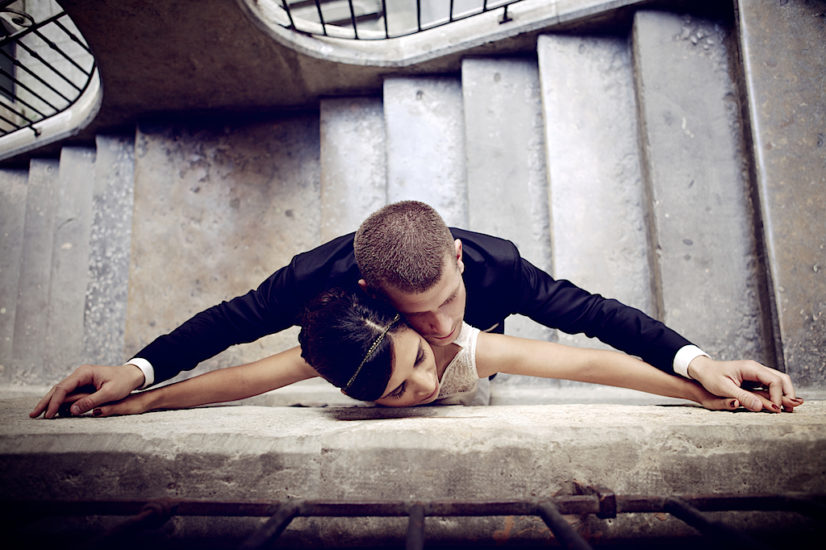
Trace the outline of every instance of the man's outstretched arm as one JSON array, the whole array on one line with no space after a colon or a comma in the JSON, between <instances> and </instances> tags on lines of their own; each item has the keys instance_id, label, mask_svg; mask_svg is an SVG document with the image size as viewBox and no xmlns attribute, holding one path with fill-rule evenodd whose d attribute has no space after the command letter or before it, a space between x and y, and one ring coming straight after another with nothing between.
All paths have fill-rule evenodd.
<instances>
[{"instance_id":1,"label":"man's outstretched arm","mask_svg":"<svg viewBox=\"0 0 826 550\"><path fill-rule=\"evenodd\" d=\"M78 415L83 414L104 403L121 400L128 396L133 391L141 387L145 381L143 372L135 365L128 364L120 366L84 365L77 368L73 373L53 387L38 403L29 415L34 418L44 414L45 418L53 418L63 404L71 402L76 394L85 395L73 402L70 408L71 414Z\"/></svg>"}]
</instances>

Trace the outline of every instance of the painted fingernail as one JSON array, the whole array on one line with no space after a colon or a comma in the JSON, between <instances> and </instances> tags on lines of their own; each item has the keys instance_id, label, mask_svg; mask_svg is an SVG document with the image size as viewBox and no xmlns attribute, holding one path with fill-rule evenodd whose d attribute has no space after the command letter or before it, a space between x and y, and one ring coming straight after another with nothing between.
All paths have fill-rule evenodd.
<instances>
[{"instance_id":1,"label":"painted fingernail","mask_svg":"<svg viewBox=\"0 0 826 550\"><path fill-rule=\"evenodd\" d=\"M781 408L776 404L772 403L771 406L772 409L778 412L780 412Z\"/></svg>"},{"instance_id":2,"label":"painted fingernail","mask_svg":"<svg viewBox=\"0 0 826 550\"><path fill-rule=\"evenodd\" d=\"M102 414L102 410L98 408L97 408L93 410L93 416L101 416Z\"/></svg>"}]
</instances>

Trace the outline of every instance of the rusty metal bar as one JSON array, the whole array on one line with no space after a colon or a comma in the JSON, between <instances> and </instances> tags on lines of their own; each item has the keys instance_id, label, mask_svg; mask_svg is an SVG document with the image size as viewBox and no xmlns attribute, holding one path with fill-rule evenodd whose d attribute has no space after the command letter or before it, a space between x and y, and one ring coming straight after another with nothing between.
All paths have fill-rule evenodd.
<instances>
[{"instance_id":1,"label":"rusty metal bar","mask_svg":"<svg viewBox=\"0 0 826 550\"><path fill-rule=\"evenodd\" d=\"M425 515L424 508L421 504L417 504L410 507L407 532L406 537L406 550L423 550L425 537L424 532Z\"/></svg>"},{"instance_id":2,"label":"rusty metal bar","mask_svg":"<svg viewBox=\"0 0 826 550\"><path fill-rule=\"evenodd\" d=\"M789 511L813 518L817 525L823 525L826 495L783 494L779 495L688 495L680 497L616 495L607 488L578 486L576 491L584 494L560 496L548 499L465 501L438 500L421 502L372 500L368 501L302 500L270 501L211 501L172 499L147 502L125 500L101 501L22 501L0 500L0 508L11 511L6 516L9 526L50 516L133 516L94 540L94 548L109 548L117 538L162 524L172 515L182 516L265 517L270 518L245 541L243 548L249 549L267 547L280 536L295 517L408 517L406 548L419 550L424 547L424 523L427 516L455 517L460 516L540 516L559 541L568 548L585 549L590 546L565 520L564 515L595 515L602 518L611 518L624 513L650 513L667 512L708 536L729 542L728 546L755 549L763 547L760 543L706 516L703 512L728 511Z\"/></svg>"},{"instance_id":3,"label":"rusty metal bar","mask_svg":"<svg viewBox=\"0 0 826 550\"><path fill-rule=\"evenodd\" d=\"M816 517L823 513L826 495L806 495L789 493L778 495L688 495L678 497L697 509L705 511L767 511L786 510ZM2 499L0 507L26 515L41 516L118 515L125 516L138 514L146 504L147 500L92 500L84 501L62 500L16 500ZM614 495L610 507L601 506L599 494L585 495L565 495L552 498L553 502L564 515L597 515L615 507L616 514L633 513L654 513L663 511L668 497L636 495ZM467 516L534 515L538 499L522 500L476 500L464 501L436 500L421 502L426 516ZM304 516L348 517L365 516L385 517L409 515L411 502L378 500L370 501L304 500L299 515ZM159 500L175 507L178 516L270 517L280 508L284 501L211 501L187 499Z\"/></svg>"},{"instance_id":4,"label":"rusty metal bar","mask_svg":"<svg viewBox=\"0 0 826 550\"><path fill-rule=\"evenodd\" d=\"M592 550L590 545L577 533L565 519L556 506L552 501L549 500L538 504L537 508L537 512L555 536L566 548L570 548L576 550Z\"/></svg>"},{"instance_id":5,"label":"rusty metal bar","mask_svg":"<svg viewBox=\"0 0 826 550\"><path fill-rule=\"evenodd\" d=\"M670 497L665 500L664 510L697 530L702 534L711 538L730 542L738 548L748 548L752 550L770 550L758 541L723 524L707 517L699 510L681 498Z\"/></svg>"},{"instance_id":6,"label":"rusty metal bar","mask_svg":"<svg viewBox=\"0 0 826 550\"><path fill-rule=\"evenodd\" d=\"M278 538L283 532L289 524L298 514L301 508L300 503L290 503L282 506L266 521L264 525L243 542L240 548L244 550L253 550L269 546L271 542Z\"/></svg>"},{"instance_id":7,"label":"rusty metal bar","mask_svg":"<svg viewBox=\"0 0 826 550\"><path fill-rule=\"evenodd\" d=\"M175 514L175 505L170 502L158 501L145 504L139 513L108 530L92 540L87 547L89 550L96 549L108 549L119 539L146 529L159 527L165 523L171 516Z\"/></svg>"}]
</instances>

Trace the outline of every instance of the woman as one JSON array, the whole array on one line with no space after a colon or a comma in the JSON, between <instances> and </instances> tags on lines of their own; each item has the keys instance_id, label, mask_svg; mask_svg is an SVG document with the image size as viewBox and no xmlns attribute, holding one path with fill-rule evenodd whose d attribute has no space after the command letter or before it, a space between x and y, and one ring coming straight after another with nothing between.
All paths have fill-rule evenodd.
<instances>
[{"instance_id":1,"label":"woman","mask_svg":"<svg viewBox=\"0 0 826 550\"><path fill-rule=\"evenodd\" d=\"M450 404L460 402L475 391L476 381L498 372L579 381L622 387L696 402L709 409L737 409L740 405L735 399L714 396L692 381L667 374L635 358L619 352L569 347L560 344L485 333L465 325L454 344L432 348L423 337L407 326L402 318L388 306L364 295L335 289L323 293L308 307L299 337L300 346L249 364L214 371L164 387L135 394L117 403L99 407L92 412L96 416L133 414L162 409L182 408L246 398L320 375L352 398L387 406L399 407L438 403ZM783 406L788 412L801 403L784 398ZM764 408L770 410L771 402L763 395ZM272 368L286 359L287 367Z\"/></svg>"}]
</instances>

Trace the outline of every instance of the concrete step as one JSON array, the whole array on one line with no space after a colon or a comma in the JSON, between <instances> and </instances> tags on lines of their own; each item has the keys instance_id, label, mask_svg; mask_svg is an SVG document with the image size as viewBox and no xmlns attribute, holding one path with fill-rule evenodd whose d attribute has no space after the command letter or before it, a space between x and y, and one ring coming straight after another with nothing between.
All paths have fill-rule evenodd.
<instances>
[{"instance_id":1,"label":"concrete step","mask_svg":"<svg viewBox=\"0 0 826 550\"><path fill-rule=\"evenodd\" d=\"M168 332L204 308L249 291L295 255L320 244L320 205L319 118L315 114L288 118L221 125L145 125L137 129L134 176L134 220L125 341L128 355L135 353L159 335ZM236 346L200 366L198 373L217 367L248 362L295 345L297 331L291 330L242 346Z\"/></svg>"},{"instance_id":2,"label":"concrete step","mask_svg":"<svg viewBox=\"0 0 826 550\"><path fill-rule=\"evenodd\" d=\"M84 315L85 323L83 342L85 362L104 365L119 364L125 359L124 342L132 228L135 140L132 136L97 136L96 143L95 181L93 200L93 221L90 234L89 283L86 290Z\"/></svg>"},{"instance_id":3,"label":"concrete step","mask_svg":"<svg viewBox=\"0 0 826 550\"><path fill-rule=\"evenodd\" d=\"M467 173L468 228L509 239L518 246L522 255L540 268L550 270L551 265L547 175L545 159L542 113L536 58L517 58L483 59L466 59L462 66L462 77ZM551 331L527 318L520 317L507 320L506 332L528 338L551 339Z\"/></svg>"},{"instance_id":4,"label":"concrete step","mask_svg":"<svg viewBox=\"0 0 826 550\"><path fill-rule=\"evenodd\" d=\"M20 383L46 383L59 377L47 362L48 319L50 280L52 265L55 222L58 196L57 191L58 161L50 159L34 159L30 162L20 273L16 308L12 360L12 372L8 380Z\"/></svg>"},{"instance_id":5,"label":"concrete step","mask_svg":"<svg viewBox=\"0 0 826 550\"><path fill-rule=\"evenodd\" d=\"M755 230L739 106L727 45L730 31L718 22L662 12L636 12L633 35L638 96L642 121L645 170L653 203L652 229L656 238L663 321L688 338L699 343L707 352L720 359L747 357L772 363L765 342L771 342L769 312L761 310L761 296L766 292L759 275L761 264L755 241Z\"/></svg>"},{"instance_id":6,"label":"concrete step","mask_svg":"<svg viewBox=\"0 0 826 550\"><path fill-rule=\"evenodd\" d=\"M62 149L60 157L53 252L51 269L47 323L48 339L46 353L48 374L57 380L64 373L85 362L83 343L84 335L86 290L89 284L90 244L91 227L93 223L93 198L95 165L95 149L76 147L67 147Z\"/></svg>"},{"instance_id":7,"label":"concrete step","mask_svg":"<svg viewBox=\"0 0 826 550\"><path fill-rule=\"evenodd\" d=\"M384 82L384 107L387 138L387 194L389 203L411 199L427 202L437 210L449 225L466 227L468 222L465 149L461 82L457 77L389 77Z\"/></svg>"},{"instance_id":8,"label":"concrete step","mask_svg":"<svg viewBox=\"0 0 826 550\"><path fill-rule=\"evenodd\" d=\"M772 284L770 296L777 322L778 362L801 384L823 386L826 381L826 325L823 321L826 314L826 216L826 104L823 77L826 72L826 46L822 6L798 2L772 4L740 2L737 11L747 102L753 136L752 150L756 166L757 196L761 209L762 233Z\"/></svg>"},{"instance_id":9,"label":"concrete step","mask_svg":"<svg viewBox=\"0 0 826 550\"><path fill-rule=\"evenodd\" d=\"M12 374L12 351L15 317L18 299L18 291L23 249L23 239L25 219L28 171L22 169L1 169L0 174L0 258L4 258L0 265L0 368L0 379L5 383L9 382Z\"/></svg>"},{"instance_id":10,"label":"concrete step","mask_svg":"<svg viewBox=\"0 0 826 550\"><path fill-rule=\"evenodd\" d=\"M368 215L386 204L387 196L387 182L384 117L382 99L376 97L322 99L320 106L321 220L321 241L326 241L355 230Z\"/></svg>"},{"instance_id":11,"label":"concrete step","mask_svg":"<svg viewBox=\"0 0 826 550\"><path fill-rule=\"evenodd\" d=\"M572 492L572 480L607 487L619 495L741 494L826 493L826 401L810 401L791 414L747 414L707 411L693 406L569 405L412 408L223 406L100 419L31 420L27 416L33 395L4 393L0 401L0 482L6 499L210 499L224 501L272 501L286 498L413 501L430 499L497 500L536 498ZM339 520L325 519L293 522L280 542L303 547L364 546L403 538L406 520ZM471 521L427 520L428 543L473 540L477 544L497 542L551 542L539 518L493 517ZM622 516L612 519L570 518L576 530L602 544L637 537L694 536L692 529L666 515ZM163 540L231 536L244 539L262 520L185 518L155 533ZM775 513L756 516L726 515L714 517L749 531L766 527L795 537L802 517ZM77 526L66 519L47 518L19 528L36 541L46 533L60 533ZM91 522L76 531L78 535L98 532L103 523Z\"/></svg>"},{"instance_id":12,"label":"concrete step","mask_svg":"<svg viewBox=\"0 0 826 550\"><path fill-rule=\"evenodd\" d=\"M557 278L568 279L589 291L620 300L656 317L659 313L652 289L649 253L650 247L647 222L648 206L642 180L638 139L637 111L633 87L633 69L627 36L607 36L543 35L538 42L549 173L552 229L553 273ZM560 334L560 341L576 346L605 347L597 341L581 335L572 336Z\"/></svg>"}]
</instances>

